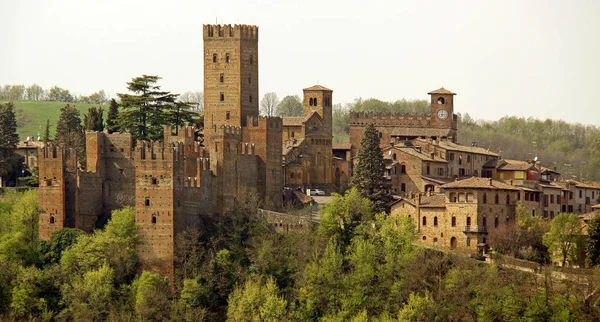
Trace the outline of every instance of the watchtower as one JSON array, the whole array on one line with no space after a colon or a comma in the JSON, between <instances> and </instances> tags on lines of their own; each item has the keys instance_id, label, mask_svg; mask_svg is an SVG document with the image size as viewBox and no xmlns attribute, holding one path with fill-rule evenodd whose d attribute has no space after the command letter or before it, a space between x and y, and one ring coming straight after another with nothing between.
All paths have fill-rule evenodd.
<instances>
[{"instance_id":1,"label":"watchtower","mask_svg":"<svg viewBox=\"0 0 600 322\"><path fill-rule=\"evenodd\" d=\"M442 88L432 91L428 93L431 97L431 121L430 125L433 127L452 128L455 123L453 109L453 96L457 94L450 91L442 87Z\"/></svg>"},{"instance_id":2,"label":"watchtower","mask_svg":"<svg viewBox=\"0 0 600 322\"><path fill-rule=\"evenodd\" d=\"M331 138L332 132L332 90L320 85L316 85L303 89L304 97L303 103L304 117L310 116L314 110L323 118L323 129Z\"/></svg>"},{"instance_id":3,"label":"watchtower","mask_svg":"<svg viewBox=\"0 0 600 322\"><path fill-rule=\"evenodd\" d=\"M203 29L204 49L204 100L205 144L211 144L210 136L213 125L246 126L248 117L257 117L259 113L258 102L258 27L250 25L204 25Z\"/></svg>"}]
</instances>

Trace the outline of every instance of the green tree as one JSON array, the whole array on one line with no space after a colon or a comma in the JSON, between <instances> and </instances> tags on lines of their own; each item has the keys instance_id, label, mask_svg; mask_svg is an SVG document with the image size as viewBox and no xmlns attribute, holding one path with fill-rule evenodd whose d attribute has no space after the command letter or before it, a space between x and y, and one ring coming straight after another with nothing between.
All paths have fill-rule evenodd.
<instances>
[{"instance_id":1,"label":"green tree","mask_svg":"<svg viewBox=\"0 0 600 322\"><path fill-rule=\"evenodd\" d=\"M352 182L362 196L369 199L374 202L375 208L378 211L385 210L385 205L388 198L384 183L384 174L385 168L378 132L372 123L365 128L363 137L361 141L361 148L358 154L358 162Z\"/></svg>"},{"instance_id":2,"label":"green tree","mask_svg":"<svg viewBox=\"0 0 600 322\"><path fill-rule=\"evenodd\" d=\"M551 223L550 231L544 235L543 240L544 244L548 247L552 255L558 255L563 266L568 262L577 263L576 254L577 243L582 233L582 224L578 216L575 214L562 213L554 218Z\"/></svg>"},{"instance_id":3,"label":"green tree","mask_svg":"<svg viewBox=\"0 0 600 322\"><path fill-rule=\"evenodd\" d=\"M587 226L588 238L589 236L588 243L586 249L586 262L588 267L597 266L600 262L600 215L595 215L592 219L588 221Z\"/></svg>"},{"instance_id":4,"label":"green tree","mask_svg":"<svg viewBox=\"0 0 600 322\"><path fill-rule=\"evenodd\" d=\"M111 304L115 291L113 284L113 271L108 265L104 264L97 269L86 272L82 277L76 279L71 286L67 285L64 292L65 301L70 314L75 321L101 321L106 319L110 310Z\"/></svg>"},{"instance_id":5,"label":"green tree","mask_svg":"<svg viewBox=\"0 0 600 322\"><path fill-rule=\"evenodd\" d=\"M170 289L168 281L162 278L157 274L152 272L144 271L138 279L134 281L133 286L135 294L135 308L137 316L143 321L161 321L169 319L170 309L169 299Z\"/></svg>"},{"instance_id":6,"label":"green tree","mask_svg":"<svg viewBox=\"0 0 600 322\"><path fill-rule=\"evenodd\" d=\"M227 316L228 321L282 321L289 320L286 309L287 305L287 301L278 294L279 290L273 279L270 278L263 282L257 277L249 279L242 287L235 288L229 297Z\"/></svg>"},{"instance_id":7,"label":"green tree","mask_svg":"<svg viewBox=\"0 0 600 322\"><path fill-rule=\"evenodd\" d=\"M43 138L43 142L46 143L50 141L50 121L51 120L47 119L44 133Z\"/></svg>"},{"instance_id":8,"label":"green tree","mask_svg":"<svg viewBox=\"0 0 600 322\"><path fill-rule=\"evenodd\" d=\"M119 106L115 99L111 99L110 102L109 108L107 114L106 127L109 133L119 132L120 130L118 123L119 111Z\"/></svg>"},{"instance_id":9,"label":"green tree","mask_svg":"<svg viewBox=\"0 0 600 322\"><path fill-rule=\"evenodd\" d=\"M301 100L298 95L288 95L283 98L279 104L277 104L275 114L277 116L284 117L303 116L304 111L303 110L303 105Z\"/></svg>"},{"instance_id":10,"label":"green tree","mask_svg":"<svg viewBox=\"0 0 600 322\"><path fill-rule=\"evenodd\" d=\"M10 304L12 318L19 320L32 320L34 319L47 309L46 303L41 297L41 292L39 283L41 272L40 270L32 266L28 267L20 267L12 291L12 298Z\"/></svg>"},{"instance_id":11,"label":"green tree","mask_svg":"<svg viewBox=\"0 0 600 322\"><path fill-rule=\"evenodd\" d=\"M79 110L78 110L73 106L68 104L59 110L61 111L57 125L54 143L70 152L71 148L77 155L80 160L84 160L85 144L85 140L84 133L81 122Z\"/></svg>"},{"instance_id":12,"label":"green tree","mask_svg":"<svg viewBox=\"0 0 600 322\"><path fill-rule=\"evenodd\" d=\"M80 236L84 235L84 231L74 228L64 228L57 231L52 234L49 241L42 241L41 248L41 259L44 265L53 264L59 263L62 256L63 251L75 244Z\"/></svg>"},{"instance_id":13,"label":"green tree","mask_svg":"<svg viewBox=\"0 0 600 322\"><path fill-rule=\"evenodd\" d=\"M121 103L122 109L119 114L119 123L121 130L128 130L133 136L134 140L152 140L161 139L163 135L163 125L168 124L170 111L174 109L175 102L177 95L160 89L162 88L156 84L161 77L148 75L145 75L131 79L133 81L127 83L127 89L135 94L126 94L118 93Z\"/></svg>"},{"instance_id":14,"label":"green tree","mask_svg":"<svg viewBox=\"0 0 600 322\"><path fill-rule=\"evenodd\" d=\"M441 321L439 304L435 301L429 292L425 292L422 296L411 293L408 301L400 311L398 318L401 321L409 321L413 322L426 321Z\"/></svg>"},{"instance_id":15,"label":"green tree","mask_svg":"<svg viewBox=\"0 0 600 322\"><path fill-rule=\"evenodd\" d=\"M102 107L90 107L87 112L83 117L84 130L87 131L100 131L100 132L104 130L103 113Z\"/></svg>"},{"instance_id":16,"label":"green tree","mask_svg":"<svg viewBox=\"0 0 600 322\"><path fill-rule=\"evenodd\" d=\"M74 98L67 89L63 89L57 86L54 86L50 88L48 95L48 100L52 101L65 102L73 102Z\"/></svg>"},{"instance_id":17,"label":"green tree","mask_svg":"<svg viewBox=\"0 0 600 322\"><path fill-rule=\"evenodd\" d=\"M332 125L333 139L334 143L345 142L349 140L350 126L350 110L348 106L345 107L340 104L336 104L333 106Z\"/></svg>"},{"instance_id":18,"label":"green tree","mask_svg":"<svg viewBox=\"0 0 600 322\"><path fill-rule=\"evenodd\" d=\"M193 123L196 116L197 118L197 113L191 110L193 107L191 103L185 102L175 102L172 109L168 110L166 116L167 120L167 124L172 124L175 128L176 134L178 134L178 127L188 125Z\"/></svg>"},{"instance_id":19,"label":"green tree","mask_svg":"<svg viewBox=\"0 0 600 322\"><path fill-rule=\"evenodd\" d=\"M6 104L0 104L0 179L8 175L15 170L13 161L16 157L15 153L15 149L19 139L17 132L17 125L14 105L10 102Z\"/></svg>"},{"instance_id":20,"label":"green tree","mask_svg":"<svg viewBox=\"0 0 600 322\"><path fill-rule=\"evenodd\" d=\"M15 263L19 263L25 265L30 265L37 262L38 239L39 231L38 227L39 211L37 191L33 190L29 190L19 195L19 197L12 207L11 212L10 233L3 236L0 240L0 260L4 259Z\"/></svg>"},{"instance_id":21,"label":"green tree","mask_svg":"<svg viewBox=\"0 0 600 322\"><path fill-rule=\"evenodd\" d=\"M327 239L332 238L336 238L344 247L349 244L355 233L355 229L362 223L372 220L375 214L373 202L368 199L361 196L356 188L351 188L343 197L336 194L332 196L332 202L324 207L321 213L322 219L318 229L319 235L323 236Z\"/></svg>"}]
</instances>

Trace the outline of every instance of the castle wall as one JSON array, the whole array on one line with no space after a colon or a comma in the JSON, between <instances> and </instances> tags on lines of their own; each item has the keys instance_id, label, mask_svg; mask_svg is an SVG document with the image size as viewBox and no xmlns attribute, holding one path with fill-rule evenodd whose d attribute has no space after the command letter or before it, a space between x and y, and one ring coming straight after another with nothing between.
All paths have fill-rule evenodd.
<instances>
[{"instance_id":1,"label":"castle wall","mask_svg":"<svg viewBox=\"0 0 600 322\"><path fill-rule=\"evenodd\" d=\"M93 232L98 218L103 213L103 197L102 192L103 180L97 173L78 171L77 178L76 210L75 223L75 227L89 233Z\"/></svg>"},{"instance_id":2,"label":"castle wall","mask_svg":"<svg viewBox=\"0 0 600 322\"><path fill-rule=\"evenodd\" d=\"M38 195L40 212L39 219L39 236L41 240L49 240L52 233L65 227L66 216L64 166L62 151L58 150L54 147L44 147L39 150L39 190Z\"/></svg>"}]
</instances>

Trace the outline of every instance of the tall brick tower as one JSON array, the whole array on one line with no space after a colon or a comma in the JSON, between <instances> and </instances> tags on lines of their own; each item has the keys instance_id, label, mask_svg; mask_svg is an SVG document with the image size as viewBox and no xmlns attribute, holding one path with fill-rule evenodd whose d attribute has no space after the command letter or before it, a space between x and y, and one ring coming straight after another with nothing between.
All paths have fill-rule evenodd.
<instances>
[{"instance_id":1,"label":"tall brick tower","mask_svg":"<svg viewBox=\"0 0 600 322\"><path fill-rule=\"evenodd\" d=\"M307 117L315 110L323 119L323 129L331 138L332 134L332 90L320 85L315 85L308 88L303 89L304 97L303 105L304 107L304 116Z\"/></svg>"},{"instance_id":2,"label":"tall brick tower","mask_svg":"<svg viewBox=\"0 0 600 322\"><path fill-rule=\"evenodd\" d=\"M204 25L203 29L204 49L204 102L205 142L210 144L210 129L215 125L245 126L249 117L257 117L259 113L258 104L258 27L249 25Z\"/></svg>"},{"instance_id":3,"label":"tall brick tower","mask_svg":"<svg viewBox=\"0 0 600 322\"><path fill-rule=\"evenodd\" d=\"M455 128L455 117L453 111L453 96L457 94L454 93L442 87L442 88L432 91L428 93L431 97L431 121L430 125L433 127L450 128Z\"/></svg>"}]
</instances>

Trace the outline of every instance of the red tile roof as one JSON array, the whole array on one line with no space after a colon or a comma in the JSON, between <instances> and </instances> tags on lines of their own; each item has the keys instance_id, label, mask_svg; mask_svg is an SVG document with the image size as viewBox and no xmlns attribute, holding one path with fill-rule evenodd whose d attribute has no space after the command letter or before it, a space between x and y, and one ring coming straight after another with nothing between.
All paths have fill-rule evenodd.
<instances>
[{"instance_id":1,"label":"red tile roof","mask_svg":"<svg viewBox=\"0 0 600 322\"><path fill-rule=\"evenodd\" d=\"M453 92L448 90L443 87L442 87L438 89L430 92L428 93L429 95L436 94L444 94L451 95L455 95L457 94Z\"/></svg>"},{"instance_id":2,"label":"red tile roof","mask_svg":"<svg viewBox=\"0 0 600 322\"><path fill-rule=\"evenodd\" d=\"M323 86L319 85L315 85L307 88L304 88L303 91L327 91L332 92L332 90Z\"/></svg>"},{"instance_id":3,"label":"red tile roof","mask_svg":"<svg viewBox=\"0 0 600 322\"><path fill-rule=\"evenodd\" d=\"M439 187L444 189L461 188L486 189L491 189L514 190L521 190L514 186L498 181L487 178L472 177L467 179L466 179L445 184Z\"/></svg>"}]
</instances>

